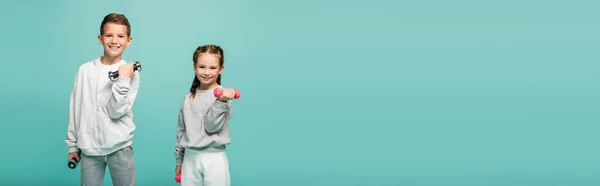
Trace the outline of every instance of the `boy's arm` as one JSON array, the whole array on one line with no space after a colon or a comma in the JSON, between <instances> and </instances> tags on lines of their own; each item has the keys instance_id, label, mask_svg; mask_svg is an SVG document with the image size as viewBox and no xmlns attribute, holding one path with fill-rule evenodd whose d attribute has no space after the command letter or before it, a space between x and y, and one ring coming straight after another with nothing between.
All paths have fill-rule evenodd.
<instances>
[{"instance_id":1,"label":"boy's arm","mask_svg":"<svg viewBox=\"0 0 600 186\"><path fill-rule=\"evenodd\" d=\"M109 101L108 106L108 111L110 118L117 119L128 113L131 110L136 98L138 92L140 81L140 75L138 72L134 72L134 76L130 78L126 77L119 77L113 85L112 90L113 95Z\"/></svg>"},{"instance_id":2,"label":"boy's arm","mask_svg":"<svg viewBox=\"0 0 600 186\"><path fill-rule=\"evenodd\" d=\"M79 111L77 105L78 104L79 104L78 100L79 100L77 96L79 96L78 91L80 84L79 72L77 72L75 78L75 79L71 93L70 97L69 110L68 126L67 131L67 136L65 142L69 153L76 152L80 151L79 150L77 146L77 131L79 127Z\"/></svg>"},{"instance_id":3,"label":"boy's arm","mask_svg":"<svg viewBox=\"0 0 600 186\"><path fill-rule=\"evenodd\" d=\"M174 153L175 153L176 162L176 166L181 166L182 164L185 151L181 144L181 141L185 132L185 126L183 114L183 109L180 109L178 120L176 136L176 145Z\"/></svg>"},{"instance_id":4,"label":"boy's arm","mask_svg":"<svg viewBox=\"0 0 600 186\"><path fill-rule=\"evenodd\" d=\"M225 123L231 118L231 101L224 102L217 100L215 100L209 109L208 109L206 117L204 119L205 129L207 133L216 133L220 131Z\"/></svg>"}]
</instances>

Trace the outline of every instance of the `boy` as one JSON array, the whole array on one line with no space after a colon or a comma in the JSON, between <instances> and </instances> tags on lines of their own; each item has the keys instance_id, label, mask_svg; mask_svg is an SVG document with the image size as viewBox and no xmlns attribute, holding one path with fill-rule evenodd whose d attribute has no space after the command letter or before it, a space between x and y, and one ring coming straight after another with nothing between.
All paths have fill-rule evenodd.
<instances>
[{"instance_id":1,"label":"boy","mask_svg":"<svg viewBox=\"0 0 600 186\"><path fill-rule=\"evenodd\" d=\"M97 38L104 50L104 55L99 57L80 66L76 75L70 98L68 128L65 142L69 152L68 159L81 160L81 185L90 186L102 186L106 166L108 166L114 186L136 186L136 168L132 146L133 133L136 127L133 121L132 107L138 92L141 75L133 70L133 63L127 63L122 58L122 53L132 40L130 33L131 28L127 18L121 14L112 13L105 16L100 26L100 33ZM119 77L114 82L109 79L108 71L118 71Z\"/></svg>"}]
</instances>

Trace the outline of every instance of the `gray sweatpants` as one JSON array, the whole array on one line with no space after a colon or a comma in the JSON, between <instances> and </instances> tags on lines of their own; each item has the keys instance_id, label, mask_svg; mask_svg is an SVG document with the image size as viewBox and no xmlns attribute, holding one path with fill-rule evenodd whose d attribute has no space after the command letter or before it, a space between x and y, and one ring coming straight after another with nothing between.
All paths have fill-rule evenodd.
<instances>
[{"instance_id":1,"label":"gray sweatpants","mask_svg":"<svg viewBox=\"0 0 600 186\"><path fill-rule=\"evenodd\" d=\"M136 186L136 169L133 150L131 146L129 146L106 156L87 156L81 153L81 186L101 186L105 175L105 168L108 166L112 180L113 186Z\"/></svg>"}]
</instances>

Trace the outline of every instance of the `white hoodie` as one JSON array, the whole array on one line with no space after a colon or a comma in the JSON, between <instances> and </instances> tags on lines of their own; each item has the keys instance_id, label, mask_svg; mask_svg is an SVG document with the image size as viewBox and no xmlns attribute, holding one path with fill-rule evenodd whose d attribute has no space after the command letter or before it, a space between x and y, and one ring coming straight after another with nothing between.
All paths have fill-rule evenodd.
<instances>
[{"instance_id":1,"label":"white hoodie","mask_svg":"<svg viewBox=\"0 0 600 186\"><path fill-rule=\"evenodd\" d=\"M86 155L95 156L107 155L132 144L133 133L136 127L133 121L132 107L138 92L140 80L140 74L136 71L132 78L120 77L114 82L110 81L108 74L109 71L118 71L119 65L127 63L123 60L110 66L102 64L99 57L91 61L87 62L80 66L76 74L74 83L70 98L68 126L66 144L70 152L76 152L79 150Z\"/></svg>"}]
</instances>

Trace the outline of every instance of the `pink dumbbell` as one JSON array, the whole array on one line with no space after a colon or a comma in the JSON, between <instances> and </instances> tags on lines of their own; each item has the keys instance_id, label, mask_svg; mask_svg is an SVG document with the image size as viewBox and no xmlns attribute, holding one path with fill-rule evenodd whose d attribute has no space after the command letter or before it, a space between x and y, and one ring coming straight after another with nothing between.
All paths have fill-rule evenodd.
<instances>
[{"instance_id":1,"label":"pink dumbbell","mask_svg":"<svg viewBox=\"0 0 600 186\"><path fill-rule=\"evenodd\" d=\"M177 174L179 175L176 175L175 179L177 183L181 183L181 174Z\"/></svg>"},{"instance_id":2,"label":"pink dumbbell","mask_svg":"<svg viewBox=\"0 0 600 186\"><path fill-rule=\"evenodd\" d=\"M220 97L222 94L223 93L222 89L219 88L215 88L214 92L214 96L216 97ZM238 99L240 96L240 92L239 90L236 90L235 89L236 93L234 97L236 99Z\"/></svg>"}]
</instances>

